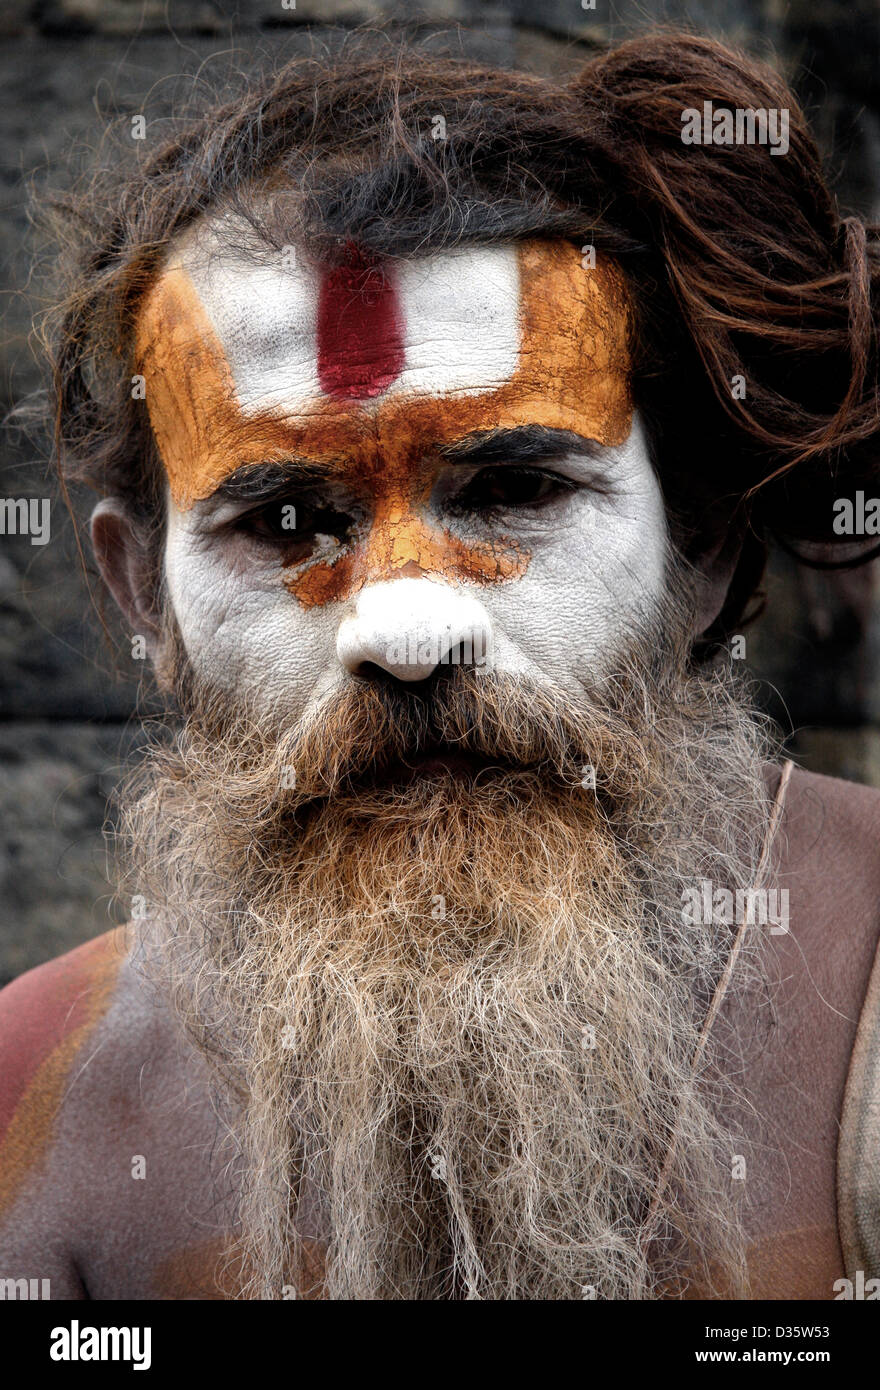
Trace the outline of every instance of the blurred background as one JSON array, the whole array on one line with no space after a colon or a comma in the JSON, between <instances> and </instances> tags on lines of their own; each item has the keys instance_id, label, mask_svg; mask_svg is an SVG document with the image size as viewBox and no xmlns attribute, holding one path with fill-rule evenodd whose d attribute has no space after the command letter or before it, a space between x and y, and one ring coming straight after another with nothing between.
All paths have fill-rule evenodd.
<instances>
[{"instance_id":1,"label":"blurred background","mask_svg":"<svg viewBox=\"0 0 880 1390\"><path fill-rule=\"evenodd\" d=\"M56 188L72 173L74 149L98 150L106 120L140 112L149 93L152 106L172 112L207 60L230 52L241 70L334 40L330 28L405 22L410 36L432 48L563 77L599 48L665 20L739 44L779 66L807 109L842 210L880 220L880 16L877 0L622 0L496 0L433 0L403 6L381 0L0 0L0 122L0 248L3 334L0 355L2 414L39 386L41 369L29 336L40 299L31 282L33 246L28 227L28 187L45 170ZM35 547L27 536L0 536L0 983L106 929L116 921L102 835L108 796L138 738L138 721L149 705L137 691L144 664L132 659L127 635L115 628L115 653L101 630L77 553L76 538L44 458L9 430L0 447L0 498L52 498L50 543ZM799 762L811 770L880 785L880 614L875 565L834 575L805 569L778 553L767 568L765 614L745 632L747 661Z\"/></svg>"}]
</instances>

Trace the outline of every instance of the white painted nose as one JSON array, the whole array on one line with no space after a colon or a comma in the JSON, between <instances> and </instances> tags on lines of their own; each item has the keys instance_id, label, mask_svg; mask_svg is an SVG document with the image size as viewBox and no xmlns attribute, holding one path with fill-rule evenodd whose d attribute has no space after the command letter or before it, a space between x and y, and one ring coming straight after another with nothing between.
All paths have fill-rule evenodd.
<instances>
[{"instance_id":1,"label":"white painted nose","mask_svg":"<svg viewBox=\"0 0 880 1390\"><path fill-rule=\"evenodd\" d=\"M484 666L490 663L492 634L490 620L479 600L442 582L418 578L404 578L370 585L358 594L355 613L341 622L337 639L338 661L350 672L360 674L371 663L400 680L411 682L427 679L440 665L451 663Z\"/></svg>"}]
</instances>

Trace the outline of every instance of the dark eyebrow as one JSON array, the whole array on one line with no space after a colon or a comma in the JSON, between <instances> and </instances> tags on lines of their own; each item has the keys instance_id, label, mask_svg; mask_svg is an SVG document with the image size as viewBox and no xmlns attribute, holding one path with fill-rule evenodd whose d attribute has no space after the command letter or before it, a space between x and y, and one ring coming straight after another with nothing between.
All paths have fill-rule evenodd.
<instances>
[{"instance_id":1,"label":"dark eyebrow","mask_svg":"<svg viewBox=\"0 0 880 1390\"><path fill-rule=\"evenodd\" d=\"M441 457L453 463L480 465L548 460L572 453L589 458L598 458L601 447L597 441L575 432L536 425L525 425L474 432L452 443L439 446L438 452ZM266 503L288 494L292 487L318 486L337 476L343 459L322 461L299 459L288 459L279 462L243 464L225 479L211 495L211 500Z\"/></svg>"},{"instance_id":2,"label":"dark eyebrow","mask_svg":"<svg viewBox=\"0 0 880 1390\"><path fill-rule=\"evenodd\" d=\"M472 433L453 443L439 447L440 456L454 463L479 464L512 463L547 460L571 454L599 459L601 447L598 441L571 431L536 425L525 425L511 428L498 428Z\"/></svg>"},{"instance_id":3,"label":"dark eyebrow","mask_svg":"<svg viewBox=\"0 0 880 1390\"><path fill-rule=\"evenodd\" d=\"M213 499L221 500L267 502L288 493L292 486L307 487L322 483L334 474L335 470L331 463L292 459L281 462L249 464L242 465L224 480L212 495Z\"/></svg>"}]
</instances>

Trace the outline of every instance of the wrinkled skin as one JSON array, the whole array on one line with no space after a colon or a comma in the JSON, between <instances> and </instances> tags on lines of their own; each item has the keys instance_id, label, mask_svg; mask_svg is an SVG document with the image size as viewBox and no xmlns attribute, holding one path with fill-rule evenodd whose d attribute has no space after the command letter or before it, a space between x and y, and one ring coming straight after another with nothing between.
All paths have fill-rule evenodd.
<instances>
[{"instance_id":1,"label":"wrinkled skin","mask_svg":"<svg viewBox=\"0 0 880 1390\"><path fill-rule=\"evenodd\" d=\"M187 655L201 676L301 717L347 679L380 670L401 681L423 680L461 643L485 648L498 668L550 680L571 693L615 651L636 612L648 611L663 587L668 538L662 498L637 413L622 405L627 370L616 347L624 308L611 281L580 348L603 369L574 411L553 365L566 345L518 336L514 329L547 304L546 332L572 308L557 278L577 268L550 258L538 297L530 301L510 255L488 250L422 268L417 339L390 333L383 360L395 363L400 344L422 364L411 382L405 365L368 403L338 390L317 406L305 348L319 296L304 270L281 306L271 273L223 260L208 274L191 245L180 258L200 308L166 306L163 356L143 340L147 401L169 474L166 587ZM128 941L114 935L29 975L5 991L0 1011L6 1139L0 1154L0 1275L51 1278L53 1297L211 1297L236 1203L198 1059L175 1042L168 1017L148 999L124 958ZM765 999L734 1020L753 1063L748 1083L757 1114L771 1116L776 1155L749 1154L756 1194L751 1229L754 1296L828 1298L843 1271L836 1229L835 1147L850 1054L878 933L880 797L866 790L796 772L786 806L780 883L790 887L792 934L771 940L774 1013ZM117 499L105 499L96 512L93 537L104 576L135 631L144 632L161 667L163 634L147 602L134 522ZM491 428L514 432L533 425L566 433L523 462L454 462L446 451ZM256 516L253 498L229 494L241 464L286 464L295 455L327 465L320 479L289 478ZM708 558L706 625L724 589ZM361 336L362 379L376 380L375 343ZM182 425L169 382L182 373L187 405ZM288 533L279 518L284 504L297 508L297 527ZM135 1155L146 1160L146 1180L132 1177ZM424 322L434 322L434 341L425 346ZM234 1293L234 1269L221 1282Z\"/></svg>"}]
</instances>

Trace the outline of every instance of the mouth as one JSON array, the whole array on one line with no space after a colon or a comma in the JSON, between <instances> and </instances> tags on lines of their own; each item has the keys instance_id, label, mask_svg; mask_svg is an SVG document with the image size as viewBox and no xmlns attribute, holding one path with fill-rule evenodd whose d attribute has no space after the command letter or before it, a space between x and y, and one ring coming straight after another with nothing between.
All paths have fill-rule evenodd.
<instances>
[{"instance_id":1,"label":"mouth","mask_svg":"<svg viewBox=\"0 0 880 1390\"><path fill-rule=\"evenodd\" d=\"M437 778L447 775L473 780L480 773L491 768L502 771L502 763L497 759L493 759L448 745L436 746L393 759L376 768L370 779L374 784L395 786L408 784L421 779Z\"/></svg>"}]
</instances>

